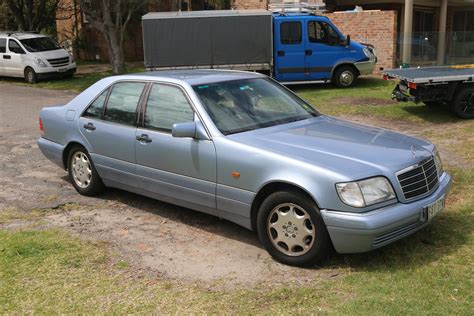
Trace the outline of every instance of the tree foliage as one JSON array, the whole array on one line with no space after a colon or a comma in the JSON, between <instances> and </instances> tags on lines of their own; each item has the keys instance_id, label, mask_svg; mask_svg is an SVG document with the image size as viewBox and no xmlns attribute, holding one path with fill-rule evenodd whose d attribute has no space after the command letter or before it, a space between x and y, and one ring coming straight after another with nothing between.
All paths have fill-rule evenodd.
<instances>
[{"instance_id":1,"label":"tree foliage","mask_svg":"<svg viewBox=\"0 0 474 316\"><path fill-rule=\"evenodd\" d=\"M55 21L55 13L58 6L59 0L0 0L0 3L5 4L14 18L18 30L27 31L34 31L38 32L49 26L54 25Z\"/></svg>"}]
</instances>

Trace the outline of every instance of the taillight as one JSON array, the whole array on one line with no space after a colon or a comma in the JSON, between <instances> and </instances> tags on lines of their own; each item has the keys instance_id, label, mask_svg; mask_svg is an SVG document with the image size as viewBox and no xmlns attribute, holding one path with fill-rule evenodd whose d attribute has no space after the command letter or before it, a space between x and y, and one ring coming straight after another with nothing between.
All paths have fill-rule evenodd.
<instances>
[{"instance_id":1,"label":"taillight","mask_svg":"<svg viewBox=\"0 0 474 316\"><path fill-rule=\"evenodd\" d=\"M416 83L410 82L408 82L408 87L411 89L416 90L417 86Z\"/></svg>"},{"instance_id":2,"label":"taillight","mask_svg":"<svg viewBox=\"0 0 474 316\"><path fill-rule=\"evenodd\" d=\"M388 75L384 74L383 76L383 80L388 80L389 79Z\"/></svg>"},{"instance_id":3,"label":"taillight","mask_svg":"<svg viewBox=\"0 0 474 316\"><path fill-rule=\"evenodd\" d=\"M39 119L39 127L41 136L44 136L44 130L43 123L41 117Z\"/></svg>"}]
</instances>

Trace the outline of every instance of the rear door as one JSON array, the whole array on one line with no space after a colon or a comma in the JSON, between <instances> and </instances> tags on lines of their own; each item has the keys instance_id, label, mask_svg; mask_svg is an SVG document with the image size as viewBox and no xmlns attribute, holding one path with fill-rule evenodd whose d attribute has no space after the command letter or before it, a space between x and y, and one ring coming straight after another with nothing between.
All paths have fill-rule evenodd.
<instances>
[{"instance_id":1,"label":"rear door","mask_svg":"<svg viewBox=\"0 0 474 316\"><path fill-rule=\"evenodd\" d=\"M142 127L138 128L136 132L136 144L137 174L140 179L139 187L152 193L162 200L195 208L212 213L216 206L215 192L216 188L216 153L212 140L173 137L171 133L173 124L190 122L198 120L190 101L183 89L176 85L161 83L155 83L151 87L144 111Z\"/></svg>"},{"instance_id":2,"label":"rear door","mask_svg":"<svg viewBox=\"0 0 474 316\"><path fill-rule=\"evenodd\" d=\"M4 59L6 54L6 46L7 42L6 38L0 38L0 76L8 75L6 73L6 72Z\"/></svg>"},{"instance_id":3,"label":"rear door","mask_svg":"<svg viewBox=\"0 0 474 316\"><path fill-rule=\"evenodd\" d=\"M103 180L112 184L118 183L132 186L136 186L135 169L135 137L137 117L137 108L141 98L146 83L131 81L125 81L116 83L111 87L101 93L87 109L79 120L79 127L82 133L92 147L91 156L98 171Z\"/></svg>"},{"instance_id":4,"label":"rear door","mask_svg":"<svg viewBox=\"0 0 474 316\"><path fill-rule=\"evenodd\" d=\"M275 77L278 81L301 81L306 79L305 72L305 46L303 20L296 18L288 18L286 17L281 19L275 18L274 31L274 41Z\"/></svg>"}]
</instances>

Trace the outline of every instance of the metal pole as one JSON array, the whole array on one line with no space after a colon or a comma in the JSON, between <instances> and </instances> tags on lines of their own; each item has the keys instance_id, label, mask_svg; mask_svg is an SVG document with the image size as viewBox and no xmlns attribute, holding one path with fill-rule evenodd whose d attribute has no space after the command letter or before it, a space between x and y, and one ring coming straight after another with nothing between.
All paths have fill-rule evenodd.
<instances>
[{"instance_id":1,"label":"metal pole","mask_svg":"<svg viewBox=\"0 0 474 316\"><path fill-rule=\"evenodd\" d=\"M441 2L440 12L439 29L438 37L437 58L437 64L439 65L443 65L444 63L446 48L446 30L447 12L448 0L440 0Z\"/></svg>"},{"instance_id":2,"label":"metal pole","mask_svg":"<svg viewBox=\"0 0 474 316\"><path fill-rule=\"evenodd\" d=\"M404 65L409 65L411 61L411 52L412 40L413 6L413 0L405 0L404 17L404 33L403 37L402 56L402 61Z\"/></svg>"}]
</instances>

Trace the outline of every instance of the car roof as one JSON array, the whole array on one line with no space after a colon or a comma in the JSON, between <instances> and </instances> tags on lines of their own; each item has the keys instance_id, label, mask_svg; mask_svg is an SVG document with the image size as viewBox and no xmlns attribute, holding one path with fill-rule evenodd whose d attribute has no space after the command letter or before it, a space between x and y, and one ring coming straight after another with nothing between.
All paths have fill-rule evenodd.
<instances>
[{"instance_id":1,"label":"car roof","mask_svg":"<svg viewBox=\"0 0 474 316\"><path fill-rule=\"evenodd\" d=\"M25 32L10 32L2 31L4 32L0 32L0 37L12 37L20 40L25 39L36 38L47 37L47 36L40 34Z\"/></svg>"},{"instance_id":2,"label":"car roof","mask_svg":"<svg viewBox=\"0 0 474 316\"><path fill-rule=\"evenodd\" d=\"M126 79L132 77L135 79L139 79L150 80L150 77L157 80L162 79L170 79L182 81L192 85L206 84L225 81L258 78L264 78L265 76L259 73L244 71L222 70L202 69L197 69L193 70L174 70L152 71L121 76Z\"/></svg>"}]
</instances>

